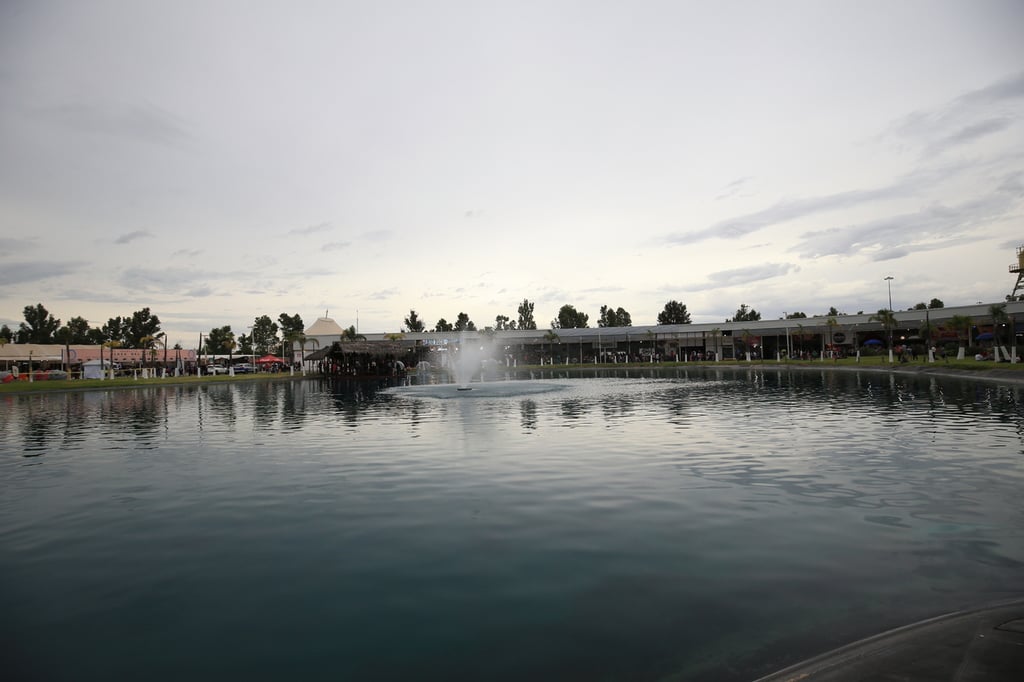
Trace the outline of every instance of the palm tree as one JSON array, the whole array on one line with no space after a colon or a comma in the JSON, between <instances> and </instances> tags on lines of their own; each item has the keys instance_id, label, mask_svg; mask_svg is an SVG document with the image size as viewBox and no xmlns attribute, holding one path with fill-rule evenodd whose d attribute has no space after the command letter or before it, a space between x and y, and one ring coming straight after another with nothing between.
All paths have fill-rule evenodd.
<instances>
[{"instance_id":1,"label":"palm tree","mask_svg":"<svg viewBox=\"0 0 1024 682\"><path fill-rule=\"evenodd\" d=\"M366 340L365 336L358 333L355 326L351 324L351 326L343 330L341 336L341 341L350 342L360 340Z\"/></svg>"},{"instance_id":2,"label":"palm tree","mask_svg":"<svg viewBox=\"0 0 1024 682\"><path fill-rule=\"evenodd\" d=\"M221 344L222 348L229 350L229 371L233 371L232 364L233 366L233 351L237 346L233 332L228 332Z\"/></svg>"},{"instance_id":3,"label":"palm tree","mask_svg":"<svg viewBox=\"0 0 1024 682\"><path fill-rule=\"evenodd\" d=\"M549 347L549 354L553 354L550 348L550 345L556 342L560 342L560 338L558 334L552 330L548 330L545 334L543 338L548 343ZM552 359L552 365L553 363L553 357Z\"/></svg>"},{"instance_id":4,"label":"palm tree","mask_svg":"<svg viewBox=\"0 0 1024 682\"><path fill-rule=\"evenodd\" d=\"M990 305L988 311L993 323L993 358L997 363L1000 359L999 348L1000 350L1000 341L999 326L1007 324L1009 318L1006 309L1006 303L1003 303Z\"/></svg>"},{"instance_id":5,"label":"palm tree","mask_svg":"<svg viewBox=\"0 0 1024 682\"><path fill-rule=\"evenodd\" d=\"M798 357L803 360L803 351L804 329L804 325L801 323L797 323L797 332L795 335L797 340L798 346Z\"/></svg>"},{"instance_id":6,"label":"palm tree","mask_svg":"<svg viewBox=\"0 0 1024 682\"><path fill-rule=\"evenodd\" d=\"M831 351L833 344L833 335L835 328L839 325L837 318L834 316L829 316L826 321L828 336L828 346ZM836 356L833 350L833 359L837 362ZM822 362L825 359L823 353Z\"/></svg>"},{"instance_id":7,"label":"palm tree","mask_svg":"<svg viewBox=\"0 0 1024 682\"><path fill-rule=\"evenodd\" d=\"M309 338L302 334L297 340L300 346L300 350L303 376L305 375L304 354L304 348L307 342L318 348L320 344L316 338Z\"/></svg>"},{"instance_id":8,"label":"palm tree","mask_svg":"<svg viewBox=\"0 0 1024 682\"><path fill-rule=\"evenodd\" d=\"M965 336L968 344L970 343L970 331L973 326L973 321L971 317L963 315L954 315L949 319L948 326L956 332L958 341L958 349L957 360L963 360L965 356Z\"/></svg>"},{"instance_id":9,"label":"palm tree","mask_svg":"<svg viewBox=\"0 0 1024 682\"><path fill-rule=\"evenodd\" d=\"M930 319L926 319L920 326L918 330L918 335L922 337L925 342L926 352L926 356L929 362L934 362L934 357L932 353L932 345L931 340L936 330L936 325L930 322Z\"/></svg>"},{"instance_id":10,"label":"palm tree","mask_svg":"<svg viewBox=\"0 0 1024 682\"><path fill-rule=\"evenodd\" d=\"M888 350L889 362L893 363L893 335L892 331L896 324L896 320L893 311L886 309L880 309L877 313L869 318L868 320L880 322L885 329L888 339Z\"/></svg>"},{"instance_id":11,"label":"palm tree","mask_svg":"<svg viewBox=\"0 0 1024 682\"><path fill-rule=\"evenodd\" d=\"M110 354L110 379L114 379L114 372L113 349L121 347L122 343L116 340L110 340L102 344L102 347L106 347L110 349L109 356ZM102 350L101 352L101 372L102 370Z\"/></svg>"},{"instance_id":12,"label":"palm tree","mask_svg":"<svg viewBox=\"0 0 1024 682\"><path fill-rule=\"evenodd\" d=\"M721 328L715 327L710 330L710 332L714 340L715 346L714 353L716 362L721 360ZM705 350L707 345L705 340ZM705 358L707 357L705 352Z\"/></svg>"},{"instance_id":13,"label":"palm tree","mask_svg":"<svg viewBox=\"0 0 1024 682\"><path fill-rule=\"evenodd\" d=\"M751 341L753 337L752 333L747 329L743 329L741 334L744 346L745 358L747 362L751 362Z\"/></svg>"}]
</instances>

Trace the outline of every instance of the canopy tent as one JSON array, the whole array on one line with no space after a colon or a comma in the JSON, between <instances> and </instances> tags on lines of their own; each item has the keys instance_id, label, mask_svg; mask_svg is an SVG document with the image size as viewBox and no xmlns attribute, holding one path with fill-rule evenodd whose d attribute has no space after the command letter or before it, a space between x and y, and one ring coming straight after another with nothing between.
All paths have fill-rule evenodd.
<instances>
[{"instance_id":1,"label":"canopy tent","mask_svg":"<svg viewBox=\"0 0 1024 682\"><path fill-rule=\"evenodd\" d=\"M882 345L883 342L879 340L875 339L868 339L862 344L866 346L871 345Z\"/></svg>"},{"instance_id":2,"label":"canopy tent","mask_svg":"<svg viewBox=\"0 0 1024 682\"><path fill-rule=\"evenodd\" d=\"M980 341L988 341L994 338L993 334L990 332L987 332L979 334L975 337L975 340Z\"/></svg>"},{"instance_id":3,"label":"canopy tent","mask_svg":"<svg viewBox=\"0 0 1024 682\"><path fill-rule=\"evenodd\" d=\"M254 360L258 364L271 364L276 363L280 364L284 364L287 362L284 359L273 355L266 355Z\"/></svg>"}]
</instances>

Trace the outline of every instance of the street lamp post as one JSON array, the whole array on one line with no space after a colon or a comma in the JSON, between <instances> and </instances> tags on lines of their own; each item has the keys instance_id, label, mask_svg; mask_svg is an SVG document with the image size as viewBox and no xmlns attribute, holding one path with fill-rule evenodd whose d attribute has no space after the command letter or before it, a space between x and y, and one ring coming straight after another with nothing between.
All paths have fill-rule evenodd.
<instances>
[{"instance_id":1,"label":"street lamp post","mask_svg":"<svg viewBox=\"0 0 1024 682\"><path fill-rule=\"evenodd\" d=\"M888 309L889 315L888 335L889 337L889 361L891 365L894 361L893 356L893 335L892 324L894 320L892 305L891 290L891 281L895 278L892 276L888 276L883 279L887 281L889 305Z\"/></svg>"}]
</instances>

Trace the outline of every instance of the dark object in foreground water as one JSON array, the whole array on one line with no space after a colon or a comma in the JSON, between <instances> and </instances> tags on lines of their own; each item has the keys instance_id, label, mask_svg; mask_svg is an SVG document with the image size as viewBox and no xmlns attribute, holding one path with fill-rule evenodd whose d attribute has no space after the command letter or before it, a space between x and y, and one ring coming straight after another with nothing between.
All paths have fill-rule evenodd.
<instances>
[{"instance_id":1,"label":"dark object in foreground water","mask_svg":"<svg viewBox=\"0 0 1024 682\"><path fill-rule=\"evenodd\" d=\"M474 390L470 387L466 386L462 387L458 387L457 390L460 391L467 391Z\"/></svg>"},{"instance_id":2,"label":"dark object in foreground water","mask_svg":"<svg viewBox=\"0 0 1024 682\"><path fill-rule=\"evenodd\" d=\"M912 682L929 680L954 679L959 682L1019 680L1024 667L1024 598L967 611L955 612L902 627L853 643L762 678L756 682L780 682L789 680L843 682L858 680L906 680Z\"/></svg>"}]
</instances>

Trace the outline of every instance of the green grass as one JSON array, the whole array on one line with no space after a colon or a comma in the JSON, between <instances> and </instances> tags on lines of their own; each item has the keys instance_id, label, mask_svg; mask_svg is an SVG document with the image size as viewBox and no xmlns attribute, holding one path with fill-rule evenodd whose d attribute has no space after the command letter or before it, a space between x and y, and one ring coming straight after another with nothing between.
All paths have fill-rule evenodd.
<instances>
[{"instance_id":1,"label":"green grass","mask_svg":"<svg viewBox=\"0 0 1024 682\"><path fill-rule=\"evenodd\" d=\"M792 360L780 362L773 360L754 361L734 360L690 362L666 362L656 363L644 362L600 364L578 363L547 365L520 365L517 370L592 369L633 369L656 368L707 367L799 367L826 369L832 367L872 369L891 368L895 370L911 371L928 370L936 372L948 371L961 372L984 372L999 370L1000 374L1024 372L1024 363L998 363L969 360L927 363L920 360L911 362L889 364L886 356L862 357L859 363L853 358L838 360ZM113 380L83 379L31 382L24 380L0 384L0 394L11 393L94 390L99 389L130 388L239 382L300 380L319 376L314 374L300 375L256 373L231 377L226 375L208 376L189 376L161 379L118 378Z\"/></svg>"},{"instance_id":2,"label":"green grass","mask_svg":"<svg viewBox=\"0 0 1024 682\"><path fill-rule=\"evenodd\" d=\"M209 376L189 376L149 379L136 379L129 377L122 377L111 380L87 379L34 381L20 380L7 383L0 383L0 394L13 393L107 389L120 388L139 388L157 386L192 385L230 382L302 380L316 375L304 377L300 374L292 376L286 373L275 374L267 373L239 375L233 377L225 375Z\"/></svg>"}]
</instances>

